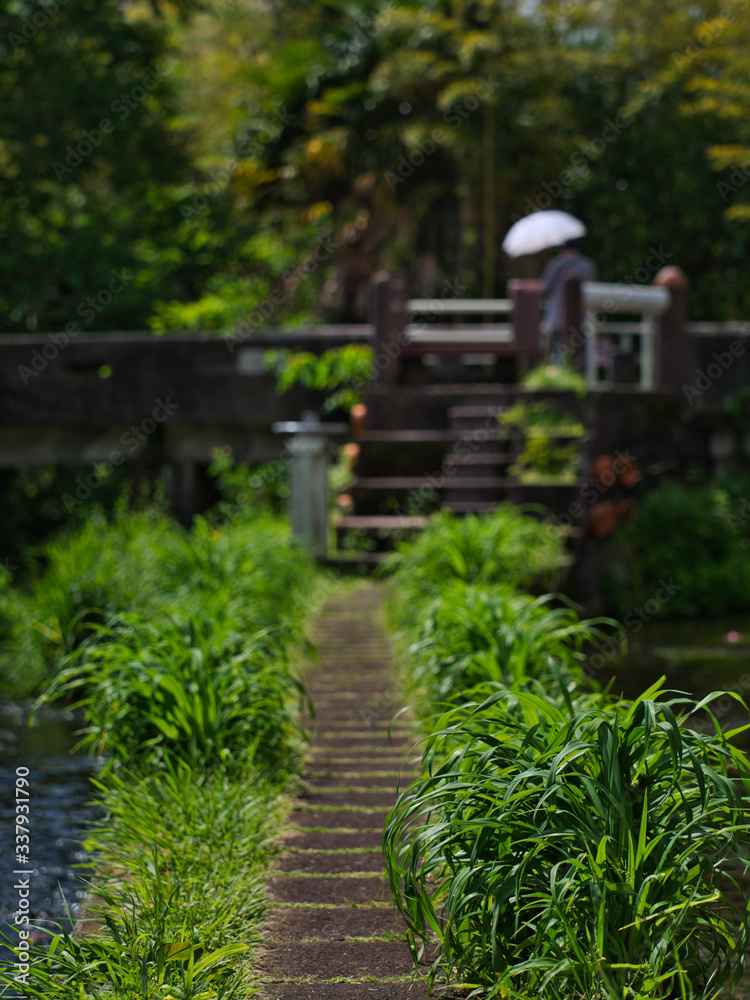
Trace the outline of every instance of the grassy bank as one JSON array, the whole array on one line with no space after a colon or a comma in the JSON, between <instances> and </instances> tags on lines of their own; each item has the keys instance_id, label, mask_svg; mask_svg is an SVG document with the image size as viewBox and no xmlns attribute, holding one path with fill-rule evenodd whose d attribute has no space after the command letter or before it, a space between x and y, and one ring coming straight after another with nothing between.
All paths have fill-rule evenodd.
<instances>
[{"instance_id":1,"label":"grassy bank","mask_svg":"<svg viewBox=\"0 0 750 1000\"><path fill-rule=\"evenodd\" d=\"M562 552L550 526L527 519L509 507L462 524L443 514L413 546L403 548L392 583L391 619L399 634L409 689L426 731L421 776L400 795L384 831L384 847L393 896L405 919L416 958L431 939L439 949L431 971L477 996L558 1000L664 1000L717 997L741 978L748 938L748 907L732 903L750 846L750 766L710 709L718 693L699 704L656 683L633 702L614 698L592 682L586 650L619 626L609 619L581 620L577 609L558 595L538 593ZM696 712L708 719L709 727L695 728Z\"/></svg>"},{"instance_id":2,"label":"grassy bank","mask_svg":"<svg viewBox=\"0 0 750 1000\"><path fill-rule=\"evenodd\" d=\"M218 529L200 518L189 533L161 515L120 512L110 520L95 515L82 527L43 546L25 590L4 589L2 679L6 690L22 693L44 690L43 699L61 699L86 711L82 743L102 759L96 789L105 817L86 837L97 866L96 884L90 890L85 934L59 933L48 948L32 948L28 981L19 982L15 965L0 971L4 994L63 1000L159 998L179 1000L231 1000L255 995L250 959L264 905L265 876L288 790L306 746L299 721L306 694L296 668L305 640L301 629L319 578L306 554L289 540L286 524L267 516L236 517Z\"/></svg>"}]
</instances>

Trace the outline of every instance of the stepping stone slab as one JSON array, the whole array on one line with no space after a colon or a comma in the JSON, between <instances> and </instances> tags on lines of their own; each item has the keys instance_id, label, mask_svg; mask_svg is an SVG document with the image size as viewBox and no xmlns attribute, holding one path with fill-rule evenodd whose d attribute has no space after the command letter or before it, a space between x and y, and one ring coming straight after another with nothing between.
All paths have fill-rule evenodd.
<instances>
[{"instance_id":1,"label":"stepping stone slab","mask_svg":"<svg viewBox=\"0 0 750 1000\"><path fill-rule=\"evenodd\" d=\"M294 811L290 818L290 823L295 826L303 828L346 829L374 831L380 836L386 821L387 813L383 811L373 812L359 812L351 810L325 811L312 809L306 810L301 808Z\"/></svg>"},{"instance_id":2,"label":"stepping stone slab","mask_svg":"<svg viewBox=\"0 0 750 1000\"><path fill-rule=\"evenodd\" d=\"M369 937L394 933L403 936L405 932L405 926L401 917L393 910L382 908L357 908L338 906L308 908L302 906L268 911L268 918L271 924L269 936L271 940L297 940L312 937L342 941L346 937Z\"/></svg>"},{"instance_id":3,"label":"stepping stone slab","mask_svg":"<svg viewBox=\"0 0 750 1000\"><path fill-rule=\"evenodd\" d=\"M374 779L382 782L390 782L398 778L402 772L396 761L384 761L382 767L371 765L366 761L359 764L360 770L352 770L359 765L350 763L334 763L309 765L306 772L306 779L313 785L323 779L332 778L341 783L347 780L356 780L360 784L366 779ZM377 760L374 764L381 764Z\"/></svg>"},{"instance_id":4,"label":"stepping stone slab","mask_svg":"<svg viewBox=\"0 0 750 1000\"><path fill-rule=\"evenodd\" d=\"M387 733L362 733L358 734L346 733L339 734L329 731L314 736L317 750L335 749L348 750L352 754L366 754L369 747L379 752L386 748L392 750L396 753L401 753L405 756L413 750L415 742L401 739L396 733L392 740Z\"/></svg>"},{"instance_id":5,"label":"stepping stone slab","mask_svg":"<svg viewBox=\"0 0 750 1000\"><path fill-rule=\"evenodd\" d=\"M340 983L317 983L301 984L273 984L264 986L264 1000L442 1000L451 1000L451 995L437 987L430 998L426 982L384 983L376 983L370 982L354 984Z\"/></svg>"},{"instance_id":6,"label":"stepping stone slab","mask_svg":"<svg viewBox=\"0 0 750 1000\"><path fill-rule=\"evenodd\" d=\"M362 903L374 902L382 903L391 899L387 884L381 876L363 877L317 877L273 876L268 881L267 886L271 899L278 902L321 903L344 905L351 902Z\"/></svg>"},{"instance_id":7,"label":"stepping stone slab","mask_svg":"<svg viewBox=\"0 0 750 1000\"><path fill-rule=\"evenodd\" d=\"M377 793L382 794L389 794L395 799L399 782L398 774L384 777L380 775L368 775L363 777L353 773L348 777L322 773L308 773L307 778L309 783L308 794L312 795L317 793L336 794L338 789L342 792L345 788L350 795L350 801L356 800L359 804L361 795ZM405 784L402 777L401 788Z\"/></svg>"},{"instance_id":8,"label":"stepping stone slab","mask_svg":"<svg viewBox=\"0 0 750 1000\"><path fill-rule=\"evenodd\" d=\"M329 792L322 790L318 792L306 793L300 796L300 801L307 803L313 807L321 805L338 806L344 807L350 803L369 808L376 807L390 809L396 802L397 794L394 782L394 790L388 793L376 792Z\"/></svg>"},{"instance_id":9,"label":"stepping stone slab","mask_svg":"<svg viewBox=\"0 0 750 1000\"><path fill-rule=\"evenodd\" d=\"M321 833L301 832L291 832L285 835L282 844L284 846L315 850L326 849L332 850L368 847L376 849L378 853L369 855L380 859L381 855L382 836L380 830L370 832L357 832L341 833L325 832Z\"/></svg>"},{"instance_id":10,"label":"stepping stone slab","mask_svg":"<svg viewBox=\"0 0 750 1000\"><path fill-rule=\"evenodd\" d=\"M308 766L317 765L323 762L343 764L354 766L359 770L382 765L388 765L398 767L405 762L416 768L419 764L420 759L413 753L404 753L400 748L386 747L375 750L369 750L365 747L355 746L344 750L314 748L308 759Z\"/></svg>"},{"instance_id":11,"label":"stepping stone slab","mask_svg":"<svg viewBox=\"0 0 750 1000\"><path fill-rule=\"evenodd\" d=\"M387 728L395 714L396 709L383 710L379 715L367 714L353 708L348 711L338 711L332 712L322 711L317 713L314 720L318 725L329 724L335 724L341 728L356 728L364 725L370 728ZM409 722L401 723L397 722L392 727L394 731L408 734L412 728Z\"/></svg>"},{"instance_id":12,"label":"stepping stone slab","mask_svg":"<svg viewBox=\"0 0 750 1000\"><path fill-rule=\"evenodd\" d=\"M412 973L414 965L406 942L372 942L326 941L311 943L285 943L264 946L260 964L261 970L272 976L287 978L303 976L311 976L321 979L330 979L340 977L356 979L366 976L390 977Z\"/></svg>"},{"instance_id":13,"label":"stepping stone slab","mask_svg":"<svg viewBox=\"0 0 750 1000\"><path fill-rule=\"evenodd\" d=\"M292 853L283 855L274 865L274 870L283 872L298 871L320 874L326 873L331 874L362 872L370 873L377 872L384 872L385 868L383 856L375 854L307 854Z\"/></svg>"}]
</instances>

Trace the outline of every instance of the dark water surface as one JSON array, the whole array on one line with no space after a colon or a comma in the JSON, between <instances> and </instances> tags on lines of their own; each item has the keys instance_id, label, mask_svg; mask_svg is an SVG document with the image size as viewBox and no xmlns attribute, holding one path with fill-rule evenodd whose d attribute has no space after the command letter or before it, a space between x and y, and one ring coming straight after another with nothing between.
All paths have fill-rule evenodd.
<instances>
[{"instance_id":1,"label":"dark water surface","mask_svg":"<svg viewBox=\"0 0 750 1000\"><path fill-rule=\"evenodd\" d=\"M667 687L700 698L716 690L736 692L750 705L750 617L736 617L706 621L694 620L645 624L640 633L627 635L628 651L625 657L611 657L598 673L601 683L615 676L613 692L635 698L664 674ZM750 723L750 714L731 697L723 697L713 704L712 709L724 730ZM736 744L750 749L750 732L737 738Z\"/></svg>"},{"instance_id":2,"label":"dark water surface","mask_svg":"<svg viewBox=\"0 0 750 1000\"><path fill-rule=\"evenodd\" d=\"M39 713L32 729L27 725L28 707L5 703L0 709L0 932L16 940L11 926L19 906L19 888L28 878L30 923L51 929L57 922L68 924L65 914L67 905L74 920L85 890L84 880L92 875L89 860L81 844L86 824L96 816L97 810L89 805L93 790L89 780L95 769L95 763L84 754L71 755L70 751L76 740L74 734L81 724L70 712L51 710ZM29 864L20 863L16 855L16 802L29 802ZM16 797L16 768L28 768L29 798ZM0 959L8 959L12 954L5 948L0 948Z\"/></svg>"}]
</instances>

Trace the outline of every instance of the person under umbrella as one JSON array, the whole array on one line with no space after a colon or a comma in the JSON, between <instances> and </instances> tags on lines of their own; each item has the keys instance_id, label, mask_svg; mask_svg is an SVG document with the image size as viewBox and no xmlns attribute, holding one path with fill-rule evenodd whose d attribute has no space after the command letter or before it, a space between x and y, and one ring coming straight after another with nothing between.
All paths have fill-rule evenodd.
<instances>
[{"instance_id":1,"label":"person under umbrella","mask_svg":"<svg viewBox=\"0 0 750 1000\"><path fill-rule=\"evenodd\" d=\"M595 274L593 262L578 250L577 241L586 234L586 227L580 220L566 212L558 210L542 210L530 214L516 221L505 236L502 247L509 256L517 257L559 247L560 251L546 266L541 279L545 296L545 303L540 329L556 362L560 363L563 358L566 283L571 279L593 280Z\"/></svg>"},{"instance_id":2,"label":"person under umbrella","mask_svg":"<svg viewBox=\"0 0 750 1000\"><path fill-rule=\"evenodd\" d=\"M574 278L580 281L591 281L595 279L595 267L593 261L580 251L577 240L568 240L559 251L546 265L541 278L545 300L540 328L542 334L547 340L547 351L556 363L562 363L566 331L564 329L566 316L565 299L567 282Z\"/></svg>"}]
</instances>

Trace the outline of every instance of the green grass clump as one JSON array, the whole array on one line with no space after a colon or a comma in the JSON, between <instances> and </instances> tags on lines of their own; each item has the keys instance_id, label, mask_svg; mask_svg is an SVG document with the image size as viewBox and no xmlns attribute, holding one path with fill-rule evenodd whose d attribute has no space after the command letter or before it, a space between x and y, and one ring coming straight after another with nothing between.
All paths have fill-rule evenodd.
<instances>
[{"instance_id":1,"label":"green grass clump","mask_svg":"<svg viewBox=\"0 0 750 1000\"><path fill-rule=\"evenodd\" d=\"M167 758L180 758L196 769L206 770L220 766L242 771L251 766L262 771L292 772L298 762L302 743L297 717L304 700L304 688L292 674L287 643L294 634L288 627L265 628L247 632L222 631L209 618L188 619L182 623L169 619L156 620L132 614L122 615L110 625L93 628L93 636L64 662L46 699L63 696L76 698L71 708L84 707L88 721L82 743L96 753L111 755L123 762L134 760L157 767Z\"/></svg>"},{"instance_id":2,"label":"green grass clump","mask_svg":"<svg viewBox=\"0 0 750 1000\"><path fill-rule=\"evenodd\" d=\"M444 584L455 579L480 584L530 585L542 582L548 585L557 578L563 550L563 531L551 522L533 518L511 503L503 503L495 510L486 514L457 517L451 510L442 511L432 516L426 528L413 543L404 543L387 564L395 572L394 583L400 595L398 603L404 610L403 615L405 622L411 620L411 604L430 596L438 596Z\"/></svg>"},{"instance_id":3,"label":"green grass clump","mask_svg":"<svg viewBox=\"0 0 750 1000\"><path fill-rule=\"evenodd\" d=\"M97 510L76 528L64 532L31 552L27 579L23 587L10 588L10 580L6 579L5 597L0 597L0 683L5 691L21 696L36 692L54 672L62 658L77 648L91 624L104 622L108 615L122 609L147 611L164 604L166 597L158 571L163 562L162 538L179 529L158 512L127 512L119 508L110 520Z\"/></svg>"},{"instance_id":4,"label":"green grass clump","mask_svg":"<svg viewBox=\"0 0 750 1000\"><path fill-rule=\"evenodd\" d=\"M259 941L258 926L265 909L264 888L274 832L280 820L280 802L277 791L248 776L238 781L221 772L197 774L183 762L156 772L109 770L96 782L107 817L90 832L86 847L97 855L97 879L87 900L86 933L78 938L65 931L55 937L49 949L34 948L27 996L46 1000L78 1000L82 997L141 1000L145 997L196 1000L237 1000L257 996L249 962Z\"/></svg>"},{"instance_id":5,"label":"green grass clump","mask_svg":"<svg viewBox=\"0 0 750 1000\"><path fill-rule=\"evenodd\" d=\"M735 882L732 870L748 868L750 764L719 730L704 736L688 728L688 717L698 708L687 698L656 699L663 694L658 684L633 703L586 709L572 715L530 694L512 696L524 709L525 719L508 710L508 692L500 692L472 710L457 709L428 740L421 777L399 797L383 836L392 890L409 928L413 948L436 935L439 945L438 967L489 997L607 1000L658 1000L681 997L713 998L741 977L748 930L748 907L730 905L722 891Z\"/></svg>"},{"instance_id":6,"label":"green grass clump","mask_svg":"<svg viewBox=\"0 0 750 1000\"><path fill-rule=\"evenodd\" d=\"M249 511L249 516L236 517L222 529L214 529L205 518L197 518L190 532L158 512L133 512L119 508L110 519L95 511L80 527L63 533L33 552L29 578L23 587L11 588L9 580L0 578L0 685L7 692L19 696L38 692L58 671L63 661L91 636L92 627L104 624L124 611L145 615L182 615L184 619L209 616L217 628L246 632L293 619L312 584L315 570L304 552L289 539L288 528L281 519Z\"/></svg>"},{"instance_id":7,"label":"green grass clump","mask_svg":"<svg viewBox=\"0 0 750 1000\"><path fill-rule=\"evenodd\" d=\"M384 854L395 902L405 919L416 962L424 946L438 950L430 975L443 971L449 983L470 988L472 997L559 1000L714 1000L742 977L750 911L741 881L750 867L750 763L729 741L747 727L723 735L709 705L719 692L698 704L662 690L663 679L633 703L615 700L591 683L587 652L616 623L608 619L580 620L578 610L559 595L534 596L522 589L540 583L556 549L540 523L501 509L498 531L489 518L459 528L451 517L436 517L418 543L403 549L394 575L389 614L400 632L410 694L427 733L421 776L398 797L384 830ZM704 711L714 726L709 736L691 729L691 718Z\"/></svg>"},{"instance_id":8,"label":"green grass clump","mask_svg":"<svg viewBox=\"0 0 750 1000\"><path fill-rule=\"evenodd\" d=\"M408 637L409 684L416 697L434 706L464 698L466 691L483 682L500 683L510 690L532 690L555 694L561 702L570 698L586 679L585 669L587 645L609 637L600 626L615 626L610 619L580 620L576 608L549 594L536 598L507 586L475 585L457 579L444 586L439 597L424 602Z\"/></svg>"},{"instance_id":9,"label":"green grass clump","mask_svg":"<svg viewBox=\"0 0 750 1000\"><path fill-rule=\"evenodd\" d=\"M144 1000L238 1000L258 995L248 961L264 906L264 886L272 838L280 822L282 793L296 772L304 743L299 711L307 699L292 662L306 642L301 627L318 576L306 552L289 538L287 524L251 509L217 527L199 517L189 533L164 517L120 511L111 521L97 514L78 531L71 531L38 550L35 570L25 591L14 590L4 578L0 595L6 657L15 658L15 677L33 672L27 691L47 682L42 700L64 699L86 712L82 743L106 758L96 785L106 818L88 837L97 873L87 906L99 921L83 939L61 929L48 948L33 946L26 995L33 998ZM15 963L0 969L0 995L15 993Z\"/></svg>"}]
</instances>

